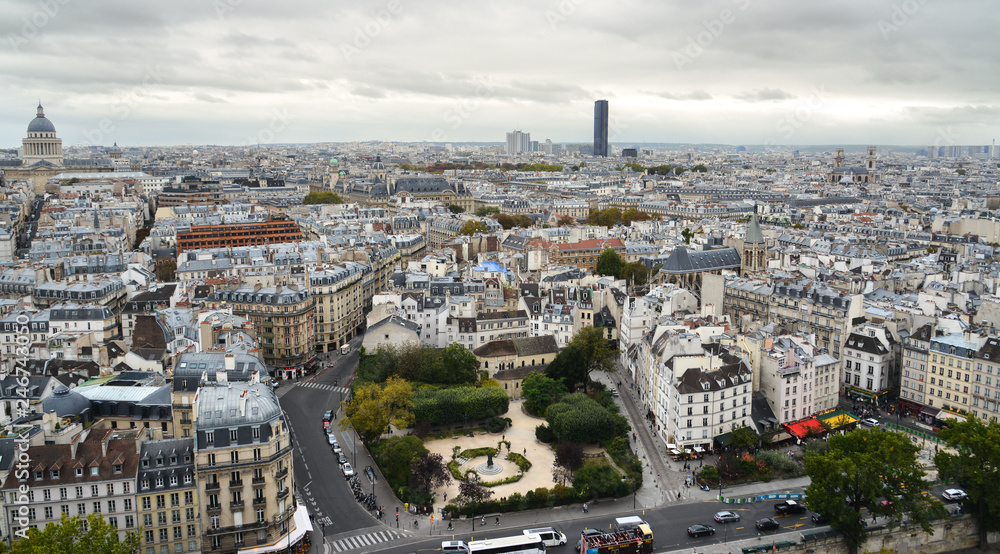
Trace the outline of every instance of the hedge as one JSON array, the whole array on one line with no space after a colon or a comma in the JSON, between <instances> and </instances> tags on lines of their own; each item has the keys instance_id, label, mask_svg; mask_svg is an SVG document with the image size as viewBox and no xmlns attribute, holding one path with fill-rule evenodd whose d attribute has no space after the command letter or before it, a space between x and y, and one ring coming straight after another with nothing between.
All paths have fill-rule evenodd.
<instances>
[{"instance_id":1,"label":"hedge","mask_svg":"<svg viewBox=\"0 0 1000 554\"><path fill-rule=\"evenodd\" d=\"M463 422L467 419L472 420L486 419L506 413L509 408L509 398L504 390L493 387L455 387L441 390L416 390L413 396L413 400L415 421L428 421L435 425Z\"/></svg>"}]
</instances>

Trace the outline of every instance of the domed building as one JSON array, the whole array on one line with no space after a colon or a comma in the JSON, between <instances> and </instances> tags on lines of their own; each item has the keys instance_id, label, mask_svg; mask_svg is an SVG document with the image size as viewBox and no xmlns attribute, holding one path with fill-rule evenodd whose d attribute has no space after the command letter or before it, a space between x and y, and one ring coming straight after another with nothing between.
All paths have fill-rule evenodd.
<instances>
[{"instance_id":1,"label":"domed building","mask_svg":"<svg viewBox=\"0 0 1000 554\"><path fill-rule=\"evenodd\" d=\"M88 423L91 419L91 401L77 392L64 385L59 385L54 389L53 393L42 401L42 409L44 413L55 412L56 416L60 418L79 416L84 423Z\"/></svg>"},{"instance_id":2,"label":"domed building","mask_svg":"<svg viewBox=\"0 0 1000 554\"><path fill-rule=\"evenodd\" d=\"M39 102L36 112L36 116L29 124L27 128L27 137L22 140L22 158L25 166L32 166L38 164L44 164L60 168L63 164L62 140L57 137L55 126L45 116L43 107Z\"/></svg>"},{"instance_id":3,"label":"domed building","mask_svg":"<svg viewBox=\"0 0 1000 554\"><path fill-rule=\"evenodd\" d=\"M380 157L376 156L369 168L367 177L349 179L341 177L341 182L336 189L348 202L355 202L364 206L389 208L393 196L406 197L415 201L434 201L447 205L459 205L469 213L473 210L474 200L470 190L460 181L450 181L444 177L436 175L401 173L390 173Z\"/></svg>"}]
</instances>

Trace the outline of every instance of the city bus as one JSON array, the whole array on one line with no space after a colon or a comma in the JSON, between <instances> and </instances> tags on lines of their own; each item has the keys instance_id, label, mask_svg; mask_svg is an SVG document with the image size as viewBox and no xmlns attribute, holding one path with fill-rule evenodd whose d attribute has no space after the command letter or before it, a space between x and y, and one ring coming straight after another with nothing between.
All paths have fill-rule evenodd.
<instances>
[{"instance_id":1,"label":"city bus","mask_svg":"<svg viewBox=\"0 0 1000 554\"><path fill-rule=\"evenodd\" d=\"M347 355L350 351L350 343L345 343L341 348L341 354L343 355Z\"/></svg>"},{"instance_id":2,"label":"city bus","mask_svg":"<svg viewBox=\"0 0 1000 554\"><path fill-rule=\"evenodd\" d=\"M546 551L546 547L540 536L536 534L523 535L474 541L468 542L468 550L469 554L542 554Z\"/></svg>"}]
</instances>

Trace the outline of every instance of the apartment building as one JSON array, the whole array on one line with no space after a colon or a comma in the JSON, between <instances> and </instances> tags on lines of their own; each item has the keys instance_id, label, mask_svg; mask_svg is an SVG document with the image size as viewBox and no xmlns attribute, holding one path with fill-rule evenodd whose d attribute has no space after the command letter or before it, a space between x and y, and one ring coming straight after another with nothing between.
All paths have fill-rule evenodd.
<instances>
[{"instance_id":1,"label":"apartment building","mask_svg":"<svg viewBox=\"0 0 1000 554\"><path fill-rule=\"evenodd\" d=\"M996 422L1000 416L1000 339L990 336L975 355L975 371L973 381L973 393L971 410L972 416Z\"/></svg>"},{"instance_id":2,"label":"apartment building","mask_svg":"<svg viewBox=\"0 0 1000 554\"><path fill-rule=\"evenodd\" d=\"M2 492L5 502L6 528L12 533L21 528L19 511L21 506L27 506L28 525L40 529L49 523L58 522L63 515L85 517L90 514L99 514L113 527L118 530L120 539L124 539L126 532L139 530L136 501L136 481L140 448L148 436L144 429L129 431L92 428L84 431L69 444L51 444L31 446L26 453L32 462L28 472L11 471L4 482Z\"/></svg>"},{"instance_id":3,"label":"apartment building","mask_svg":"<svg viewBox=\"0 0 1000 554\"><path fill-rule=\"evenodd\" d=\"M839 397L838 361L819 349L804 336L782 336L772 339L770 348L764 350L760 358L759 379L759 388L768 402L780 425L796 421L822 411L836 407Z\"/></svg>"},{"instance_id":4,"label":"apartment building","mask_svg":"<svg viewBox=\"0 0 1000 554\"><path fill-rule=\"evenodd\" d=\"M147 441L142 445L139 455L136 496L140 512L142 531L142 551L146 554L169 554L201 551L201 519L198 488L195 478L194 438L181 438Z\"/></svg>"},{"instance_id":5,"label":"apartment building","mask_svg":"<svg viewBox=\"0 0 1000 554\"><path fill-rule=\"evenodd\" d=\"M919 328L902 340L902 348L900 392L900 404L915 410L922 410L925 404L926 387L929 383L928 374L928 367L930 360L930 341L935 335L935 327L931 322Z\"/></svg>"},{"instance_id":6,"label":"apartment building","mask_svg":"<svg viewBox=\"0 0 1000 554\"><path fill-rule=\"evenodd\" d=\"M253 355L241 353L229 354L222 352L189 352L181 355L175 365L171 387L171 409L173 417L175 437L193 437L195 400L203 379L210 381L241 382L248 382L253 379L268 382L271 378L265 365L261 359Z\"/></svg>"},{"instance_id":7,"label":"apartment building","mask_svg":"<svg viewBox=\"0 0 1000 554\"><path fill-rule=\"evenodd\" d=\"M313 272L309 277L310 292L315 300L316 331L315 346L316 352L336 352L344 344L357 335L365 320L363 291L362 286L365 274L372 272L370 266L354 262L344 262L337 265Z\"/></svg>"},{"instance_id":8,"label":"apartment building","mask_svg":"<svg viewBox=\"0 0 1000 554\"><path fill-rule=\"evenodd\" d=\"M702 356L682 356L671 358L673 378L669 383L673 389L670 393L675 409L664 423L668 442L673 442L684 448L711 450L716 438L744 426L751 426L752 370L742 359L721 349L707 349Z\"/></svg>"},{"instance_id":9,"label":"apartment building","mask_svg":"<svg viewBox=\"0 0 1000 554\"><path fill-rule=\"evenodd\" d=\"M241 286L235 289L220 289L210 294L206 301L206 307L210 309L230 307L234 314L247 318L259 331L258 339L261 346L261 356L265 363L289 375L301 374L303 365L313 356L315 341L315 303L309 289L296 285L265 287L258 284Z\"/></svg>"},{"instance_id":10,"label":"apartment building","mask_svg":"<svg viewBox=\"0 0 1000 554\"><path fill-rule=\"evenodd\" d=\"M194 401L196 468L205 550L232 551L262 547L269 551L275 546L286 543L294 547L306 532L308 516L304 505L298 505L293 494L292 449L290 435L277 399L269 387L253 379L248 382L228 382L223 372L222 379L213 382L203 381Z\"/></svg>"},{"instance_id":11,"label":"apartment building","mask_svg":"<svg viewBox=\"0 0 1000 554\"><path fill-rule=\"evenodd\" d=\"M854 398L877 398L896 390L898 386L898 365L899 343L884 326L871 323L867 323L854 329L849 335L844 346L844 377L845 393Z\"/></svg>"},{"instance_id":12,"label":"apartment building","mask_svg":"<svg viewBox=\"0 0 1000 554\"><path fill-rule=\"evenodd\" d=\"M471 351L489 341L529 337L529 320L527 312L523 310L513 310L501 312L481 312L472 317L457 316L448 318L448 343L456 342L465 346Z\"/></svg>"},{"instance_id":13,"label":"apartment building","mask_svg":"<svg viewBox=\"0 0 1000 554\"><path fill-rule=\"evenodd\" d=\"M972 333L955 333L930 338L930 370L926 405L951 414L964 413L973 407L974 373L977 369L975 355L986 342L986 338ZM943 419L948 416L942 414L937 417Z\"/></svg>"}]
</instances>

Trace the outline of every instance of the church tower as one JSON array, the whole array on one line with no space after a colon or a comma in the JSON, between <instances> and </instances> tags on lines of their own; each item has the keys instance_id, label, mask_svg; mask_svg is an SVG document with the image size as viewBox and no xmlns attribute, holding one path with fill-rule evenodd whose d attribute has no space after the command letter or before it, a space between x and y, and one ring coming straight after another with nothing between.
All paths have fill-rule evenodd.
<instances>
[{"instance_id":1,"label":"church tower","mask_svg":"<svg viewBox=\"0 0 1000 554\"><path fill-rule=\"evenodd\" d=\"M876 146L867 146L867 152L866 169L873 178L876 171Z\"/></svg>"},{"instance_id":2,"label":"church tower","mask_svg":"<svg viewBox=\"0 0 1000 554\"><path fill-rule=\"evenodd\" d=\"M29 124L27 130L27 137L22 140L22 158L24 167L44 162L44 164L59 167L63 165L62 139L57 138L55 127L45 116L43 106L39 103L37 107L36 116Z\"/></svg>"},{"instance_id":3,"label":"church tower","mask_svg":"<svg viewBox=\"0 0 1000 554\"><path fill-rule=\"evenodd\" d=\"M766 244L760 226L755 206L754 213L750 222L742 248L741 271L741 275L745 276L754 273L766 270Z\"/></svg>"},{"instance_id":4,"label":"church tower","mask_svg":"<svg viewBox=\"0 0 1000 554\"><path fill-rule=\"evenodd\" d=\"M838 168L843 167L844 163L844 148L837 148L835 157L834 161L835 163L834 168Z\"/></svg>"}]
</instances>

